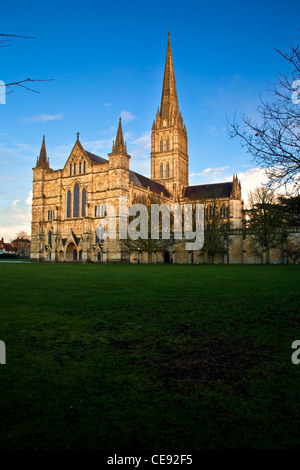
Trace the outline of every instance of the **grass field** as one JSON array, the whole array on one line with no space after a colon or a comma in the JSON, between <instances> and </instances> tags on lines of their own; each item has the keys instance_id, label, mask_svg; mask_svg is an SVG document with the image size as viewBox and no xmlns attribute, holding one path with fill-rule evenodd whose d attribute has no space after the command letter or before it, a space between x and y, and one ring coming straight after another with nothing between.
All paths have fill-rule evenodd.
<instances>
[{"instance_id":1,"label":"grass field","mask_svg":"<svg viewBox=\"0 0 300 470\"><path fill-rule=\"evenodd\" d=\"M0 418L1 422L0 449L64 449L133 450L261 449L299 449L300 407L299 395L300 367L291 363L292 341L300 339L299 304L300 266L293 266L97 265L44 265L28 264L0 264L1 284L0 339L6 342L7 364L0 366Z\"/></svg>"}]
</instances>

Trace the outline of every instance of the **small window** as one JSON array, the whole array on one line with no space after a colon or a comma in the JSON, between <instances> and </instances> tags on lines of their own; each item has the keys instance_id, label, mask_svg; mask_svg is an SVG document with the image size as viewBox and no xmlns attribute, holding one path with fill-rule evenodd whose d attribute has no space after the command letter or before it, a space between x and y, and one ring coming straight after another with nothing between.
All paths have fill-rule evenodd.
<instances>
[{"instance_id":1,"label":"small window","mask_svg":"<svg viewBox=\"0 0 300 470\"><path fill-rule=\"evenodd\" d=\"M95 235L95 242L98 243L104 243L104 228L102 227L97 227Z\"/></svg>"},{"instance_id":2,"label":"small window","mask_svg":"<svg viewBox=\"0 0 300 470\"><path fill-rule=\"evenodd\" d=\"M166 178L169 178L169 162L166 166Z\"/></svg>"},{"instance_id":3,"label":"small window","mask_svg":"<svg viewBox=\"0 0 300 470\"><path fill-rule=\"evenodd\" d=\"M52 210L48 210L48 220L52 220L52 216L53 216Z\"/></svg>"},{"instance_id":4,"label":"small window","mask_svg":"<svg viewBox=\"0 0 300 470\"><path fill-rule=\"evenodd\" d=\"M101 207L101 217L105 217L106 215L106 204L102 204Z\"/></svg>"},{"instance_id":5,"label":"small window","mask_svg":"<svg viewBox=\"0 0 300 470\"><path fill-rule=\"evenodd\" d=\"M163 179L163 166L161 163L160 168L160 178Z\"/></svg>"}]
</instances>

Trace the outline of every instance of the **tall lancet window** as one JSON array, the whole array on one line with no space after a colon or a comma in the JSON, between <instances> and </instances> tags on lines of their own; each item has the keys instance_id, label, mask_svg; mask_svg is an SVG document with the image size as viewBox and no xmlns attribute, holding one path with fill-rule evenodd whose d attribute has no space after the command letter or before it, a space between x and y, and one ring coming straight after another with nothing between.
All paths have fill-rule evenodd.
<instances>
[{"instance_id":1,"label":"tall lancet window","mask_svg":"<svg viewBox=\"0 0 300 470\"><path fill-rule=\"evenodd\" d=\"M86 213L86 188L83 188L82 193L82 217L85 217Z\"/></svg>"},{"instance_id":2,"label":"tall lancet window","mask_svg":"<svg viewBox=\"0 0 300 470\"><path fill-rule=\"evenodd\" d=\"M160 177L162 180L163 176L163 164L161 164L160 167Z\"/></svg>"},{"instance_id":3,"label":"tall lancet window","mask_svg":"<svg viewBox=\"0 0 300 470\"><path fill-rule=\"evenodd\" d=\"M73 204L73 217L79 217L79 185L77 182L74 187Z\"/></svg>"},{"instance_id":4,"label":"tall lancet window","mask_svg":"<svg viewBox=\"0 0 300 470\"><path fill-rule=\"evenodd\" d=\"M67 218L71 218L71 191L69 190L67 194Z\"/></svg>"},{"instance_id":5,"label":"tall lancet window","mask_svg":"<svg viewBox=\"0 0 300 470\"><path fill-rule=\"evenodd\" d=\"M166 178L169 178L170 177L169 172L169 163L167 163L166 168Z\"/></svg>"},{"instance_id":6,"label":"tall lancet window","mask_svg":"<svg viewBox=\"0 0 300 470\"><path fill-rule=\"evenodd\" d=\"M52 233L51 229L48 233L48 243L51 247L52 243Z\"/></svg>"},{"instance_id":7,"label":"tall lancet window","mask_svg":"<svg viewBox=\"0 0 300 470\"><path fill-rule=\"evenodd\" d=\"M163 149L163 140L160 140L160 150L162 153Z\"/></svg>"},{"instance_id":8,"label":"tall lancet window","mask_svg":"<svg viewBox=\"0 0 300 470\"><path fill-rule=\"evenodd\" d=\"M72 175L72 164L70 164L70 175Z\"/></svg>"},{"instance_id":9,"label":"tall lancet window","mask_svg":"<svg viewBox=\"0 0 300 470\"><path fill-rule=\"evenodd\" d=\"M170 149L170 141L171 140L167 139L167 151L171 150Z\"/></svg>"}]
</instances>

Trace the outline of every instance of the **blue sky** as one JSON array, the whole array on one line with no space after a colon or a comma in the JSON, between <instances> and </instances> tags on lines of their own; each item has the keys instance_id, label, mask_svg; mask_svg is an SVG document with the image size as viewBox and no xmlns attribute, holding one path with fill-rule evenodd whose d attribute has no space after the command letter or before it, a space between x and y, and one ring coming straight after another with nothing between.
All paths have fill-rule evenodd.
<instances>
[{"instance_id":1,"label":"blue sky","mask_svg":"<svg viewBox=\"0 0 300 470\"><path fill-rule=\"evenodd\" d=\"M119 115L123 117L123 128L128 151L131 155L131 169L150 177L150 134L153 120L160 103L168 30L170 30L179 104L188 133L189 145L190 185L230 180L235 172L241 179L245 200L249 189L264 179L251 160L251 156L242 149L238 140L229 138L226 129L226 117L246 115L256 117L260 96L265 96L277 72L286 72L287 66L274 48L286 51L289 42L300 34L300 5L294 1L290 5L280 1L217 1L210 3L202 1L112 1L24 1L6 2L0 0L0 32L33 37L36 39L13 39L8 48L0 48L0 79L7 83L28 78L54 80L33 84L39 94L18 88L6 97L6 105L0 105L0 150L1 172L0 201L0 237L12 238L21 230L30 231L30 214L32 173L44 134L51 167L55 169L63 167L76 140L76 132L80 132L80 140L87 150L106 158L116 134Z\"/></svg>"}]
</instances>

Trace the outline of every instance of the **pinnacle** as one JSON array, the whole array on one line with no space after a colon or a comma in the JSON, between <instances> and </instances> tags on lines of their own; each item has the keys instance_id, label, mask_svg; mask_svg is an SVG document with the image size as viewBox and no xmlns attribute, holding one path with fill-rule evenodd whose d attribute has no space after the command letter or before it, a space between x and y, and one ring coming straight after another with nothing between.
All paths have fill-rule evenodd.
<instances>
[{"instance_id":1,"label":"pinnacle","mask_svg":"<svg viewBox=\"0 0 300 470\"><path fill-rule=\"evenodd\" d=\"M47 155L45 141L45 136L43 136L43 140L41 148L39 157L37 162L36 167L49 168L49 160L47 159Z\"/></svg>"},{"instance_id":2,"label":"pinnacle","mask_svg":"<svg viewBox=\"0 0 300 470\"><path fill-rule=\"evenodd\" d=\"M121 117L119 118L119 122L118 129L116 139L113 145L112 153L123 153L127 154L126 145L124 142L122 127L121 121Z\"/></svg>"},{"instance_id":3,"label":"pinnacle","mask_svg":"<svg viewBox=\"0 0 300 470\"><path fill-rule=\"evenodd\" d=\"M175 111L177 115L179 111L178 99L177 94L175 76L172 54L170 36L170 32L168 32L168 41L166 57L164 75L162 95L161 102L161 106L160 113L162 118L169 118L171 113Z\"/></svg>"}]
</instances>

